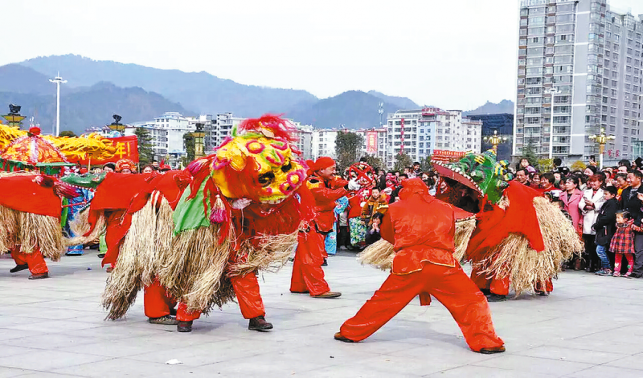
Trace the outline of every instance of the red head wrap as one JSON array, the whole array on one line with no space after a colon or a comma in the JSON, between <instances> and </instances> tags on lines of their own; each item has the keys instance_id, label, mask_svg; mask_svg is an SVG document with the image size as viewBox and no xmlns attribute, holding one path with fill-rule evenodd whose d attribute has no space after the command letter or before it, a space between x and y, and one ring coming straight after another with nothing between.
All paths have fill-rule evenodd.
<instances>
[{"instance_id":1,"label":"red head wrap","mask_svg":"<svg viewBox=\"0 0 643 378\"><path fill-rule=\"evenodd\" d=\"M414 195L419 195L423 197L425 196L429 196L428 188L426 184L419 178L414 178L410 179L402 181L402 188L399 193L399 196L401 200L407 199Z\"/></svg>"},{"instance_id":2,"label":"red head wrap","mask_svg":"<svg viewBox=\"0 0 643 378\"><path fill-rule=\"evenodd\" d=\"M315 161L309 160L306 162L309 168L309 174L311 174L316 171L322 170L330 167L336 165L335 161L332 158L328 157L320 157Z\"/></svg>"}]
</instances>

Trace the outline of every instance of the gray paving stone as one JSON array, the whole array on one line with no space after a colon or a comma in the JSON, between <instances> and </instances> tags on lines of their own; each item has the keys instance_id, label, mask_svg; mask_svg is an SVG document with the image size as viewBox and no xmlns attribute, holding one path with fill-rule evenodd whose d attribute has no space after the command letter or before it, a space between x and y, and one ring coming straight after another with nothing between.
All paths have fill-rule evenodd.
<instances>
[{"instance_id":1,"label":"gray paving stone","mask_svg":"<svg viewBox=\"0 0 643 378\"><path fill-rule=\"evenodd\" d=\"M345 320L354 315L386 278L386 273L357 264L354 254L343 253L330 259L326 274L332 289L344 292L337 300L324 300L288 293L291 265L278 273L260 275L260 283L268 320L276 326L271 333L247 331L248 320L242 318L237 304L230 303L195 322L193 333L179 334L174 326L150 325L144 315L142 297L134 304L125 319L107 322L99 299L107 277L93 251L86 256L62 259L59 263L49 263L52 279L30 282L26 274L10 275L7 270L14 266L11 260L0 258L0 377L102 377L106 376L175 377L247 376L276 377L296 375L310 377L380 377L384 376L477 377L541 377L556 376L579 377L643 377L643 345L640 341L643 329L639 322L643 307L643 281L600 277L582 272L563 272L555 283L555 292L548 298L526 295L503 302L490 304L496 329L507 345L507 353L488 356L471 352L448 311L437 301L423 308L416 299L374 335L361 343L347 344L333 340L333 335ZM165 365L170 359L178 359L182 365Z\"/></svg>"}]
</instances>

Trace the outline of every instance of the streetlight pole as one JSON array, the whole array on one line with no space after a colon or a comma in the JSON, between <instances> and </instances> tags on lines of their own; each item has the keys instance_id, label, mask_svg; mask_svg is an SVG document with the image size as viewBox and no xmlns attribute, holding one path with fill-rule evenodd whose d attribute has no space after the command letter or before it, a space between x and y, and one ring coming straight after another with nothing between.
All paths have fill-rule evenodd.
<instances>
[{"instance_id":1,"label":"streetlight pole","mask_svg":"<svg viewBox=\"0 0 643 378\"><path fill-rule=\"evenodd\" d=\"M614 140L616 136L610 135L609 136L605 134L605 128L601 127L601 133L598 135L590 135L589 138L593 140L597 143L599 144L599 155L600 153L599 160L600 158L599 169L601 169L602 171L603 165L603 159L605 144L606 144L608 140Z\"/></svg>"},{"instance_id":2,"label":"streetlight pole","mask_svg":"<svg viewBox=\"0 0 643 378\"><path fill-rule=\"evenodd\" d=\"M57 92L56 113L56 125L55 136L59 136L60 130L60 84L68 83L67 82L67 81L62 79L59 74L53 79L49 79L49 81L56 84L57 88Z\"/></svg>"},{"instance_id":3,"label":"streetlight pole","mask_svg":"<svg viewBox=\"0 0 643 378\"><path fill-rule=\"evenodd\" d=\"M554 119L554 95L556 94L560 94L561 92L556 88L551 87L548 92L551 96L551 100L550 130L549 152L549 156L548 154L549 159L553 159L553 135L554 131L553 127Z\"/></svg>"},{"instance_id":4,"label":"streetlight pole","mask_svg":"<svg viewBox=\"0 0 643 378\"><path fill-rule=\"evenodd\" d=\"M378 111L380 120L380 128L382 127L382 123L383 107L383 102L380 102Z\"/></svg>"},{"instance_id":5,"label":"streetlight pole","mask_svg":"<svg viewBox=\"0 0 643 378\"><path fill-rule=\"evenodd\" d=\"M489 143L492 144L492 149L496 154L497 156L497 148L499 144L507 141L507 137L505 136L499 136L496 129L494 129L494 134L491 136L485 136L483 139L484 141Z\"/></svg>"}]
</instances>

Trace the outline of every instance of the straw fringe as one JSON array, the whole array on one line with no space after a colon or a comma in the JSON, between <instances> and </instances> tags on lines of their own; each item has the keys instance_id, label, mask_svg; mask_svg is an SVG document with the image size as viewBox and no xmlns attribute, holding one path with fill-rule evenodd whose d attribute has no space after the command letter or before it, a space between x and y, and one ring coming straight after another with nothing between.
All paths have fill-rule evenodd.
<instances>
[{"instance_id":1,"label":"straw fringe","mask_svg":"<svg viewBox=\"0 0 643 378\"><path fill-rule=\"evenodd\" d=\"M66 247L63 243L63 238L62 231L59 220L54 217L23 212L19 212L15 210L0 206L0 253L5 253L16 246L20 245L20 252L26 253L30 253L39 248L43 256L50 258L53 261L58 261L65 251Z\"/></svg>"},{"instance_id":2,"label":"straw fringe","mask_svg":"<svg viewBox=\"0 0 643 378\"><path fill-rule=\"evenodd\" d=\"M392 244L381 238L379 241L369 246L357 256L359 262L363 265L371 265L377 268L385 271L391 269L395 253ZM475 229L476 225L476 218L475 216L464 219L457 220L454 239L455 247L454 257L457 261L461 261L464 257L471 235Z\"/></svg>"},{"instance_id":3,"label":"straw fringe","mask_svg":"<svg viewBox=\"0 0 643 378\"><path fill-rule=\"evenodd\" d=\"M259 248L254 248L248 240L238 253L238 261L229 267L229 276L242 276L251 272L260 270L275 273L285 265L297 245L299 230L289 234L269 235L263 235L259 237Z\"/></svg>"},{"instance_id":4,"label":"straw fringe","mask_svg":"<svg viewBox=\"0 0 643 378\"><path fill-rule=\"evenodd\" d=\"M174 297L179 298L187 305L189 311L199 310L207 313L215 306L221 306L235 297L231 284L225 274L231 250L232 230L230 235L220 244L218 243L220 226L213 223L210 227L202 227L191 230L187 230L174 237L171 243L171 248L160 256L160 270L158 276L159 281Z\"/></svg>"},{"instance_id":5,"label":"straw fringe","mask_svg":"<svg viewBox=\"0 0 643 378\"><path fill-rule=\"evenodd\" d=\"M90 211L90 207L77 214L69 224L71 231L77 236L70 238L64 238L64 243L65 247L87 244L97 241L100 235L106 232L106 225L105 216L102 211L101 214L98 218L96 224L92 230L88 220ZM91 231L91 233L87 236L82 236Z\"/></svg>"},{"instance_id":6,"label":"straw fringe","mask_svg":"<svg viewBox=\"0 0 643 378\"><path fill-rule=\"evenodd\" d=\"M153 284L156 274L160 270L159 255L166 253L170 245L173 225L172 220L172 210L167 200L158 192L154 192L144 207L133 215L130 227L119 252L118 262L113 271L103 294L103 307L109 311L107 318L114 320L122 317L134 302L138 291L143 287Z\"/></svg>"},{"instance_id":7,"label":"straw fringe","mask_svg":"<svg viewBox=\"0 0 643 378\"><path fill-rule=\"evenodd\" d=\"M529 247L528 241L523 235L511 234L505 239L491 252L490 257L473 265L485 274L502 278L509 276L517 296L525 291L532 293L536 284L544 285L549 279L557 277L563 262L573 257L574 253L580 255L583 245L570 222L555 205L551 204L546 198L536 197L533 202L536 210L546 250L538 252Z\"/></svg>"}]
</instances>

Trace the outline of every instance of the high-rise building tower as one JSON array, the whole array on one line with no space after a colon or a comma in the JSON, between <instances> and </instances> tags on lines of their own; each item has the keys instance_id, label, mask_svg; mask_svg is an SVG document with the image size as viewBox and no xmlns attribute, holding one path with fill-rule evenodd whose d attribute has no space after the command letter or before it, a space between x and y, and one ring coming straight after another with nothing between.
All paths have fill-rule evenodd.
<instances>
[{"instance_id":1,"label":"high-rise building tower","mask_svg":"<svg viewBox=\"0 0 643 378\"><path fill-rule=\"evenodd\" d=\"M605 0L522 0L520 11L517 94L514 135L513 156L519 156L525 146L531 144L540 157L560 157L567 161L586 160L592 155L598 155L598 147L588 136L599 133L601 126L616 139L606 147L606 161L615 161L621 158L632 158L634 142L639 138L638 129L641 110L641 98L643 82L642 52L643 14L637 17L610 9Z\"/></svg>"}]
</instances>

